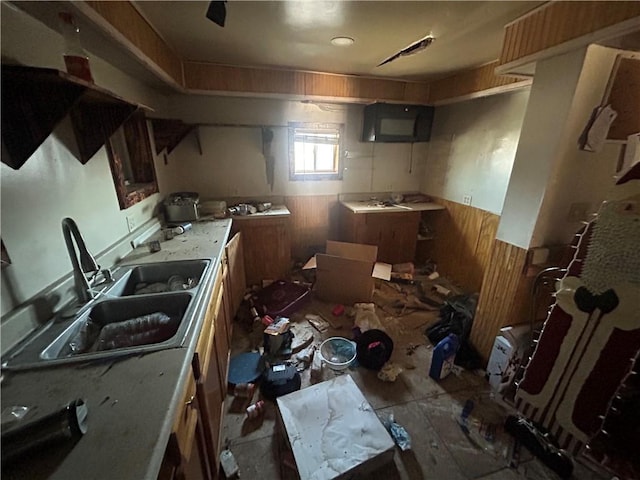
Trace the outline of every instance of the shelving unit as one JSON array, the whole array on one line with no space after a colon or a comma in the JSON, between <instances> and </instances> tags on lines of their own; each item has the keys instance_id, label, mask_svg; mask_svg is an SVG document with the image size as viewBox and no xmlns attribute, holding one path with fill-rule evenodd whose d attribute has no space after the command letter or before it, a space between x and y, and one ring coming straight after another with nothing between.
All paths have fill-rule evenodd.
<instances>
[{"instance_id":1,"label":"shelving unit","mask_svg":"<svg viewBox=\"0 0 640 480\"><path fill-rule=\"evenodd\" d=\"M2 64L2 161L14 169L19 169L39 147L68 113L70 116L78 148L78 160L84 164L88 162L122 123L141 106L127 101L105 89L55 69Z\"/></svg>"}]
</instances>

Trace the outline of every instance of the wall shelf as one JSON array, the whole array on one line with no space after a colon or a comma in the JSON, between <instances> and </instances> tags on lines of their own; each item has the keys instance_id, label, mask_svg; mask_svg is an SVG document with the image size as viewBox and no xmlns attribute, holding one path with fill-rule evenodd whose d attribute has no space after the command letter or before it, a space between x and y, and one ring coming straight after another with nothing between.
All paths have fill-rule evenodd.
<instances>
[{"instance_id":1,"label":"wall shelf","mask_svg":"<svg viewBox=\"0 0 640 480\"><path fill-rule=\"evenodd\" d=\"M171 154L173 150L196 126L194 125L186 124L180 120L170 119L157 119L151 119L153 130L156 154L160 154L165 148L167 154Z\"/></svg>"},{"instance_id":2,"label":"wall shelf","mask_svg":"<svg viewBox=\"0 0 640 480\"><path fill-rule=\"evenodd\" d=\"M88 162L123 122L141 106L127 101L107 90L58 70L54 69L2 64L2 71L2 162L17 170L27 161L67 114L70 116L78 148L78 160L83 164Z\"/></svg>"}]
</instances>

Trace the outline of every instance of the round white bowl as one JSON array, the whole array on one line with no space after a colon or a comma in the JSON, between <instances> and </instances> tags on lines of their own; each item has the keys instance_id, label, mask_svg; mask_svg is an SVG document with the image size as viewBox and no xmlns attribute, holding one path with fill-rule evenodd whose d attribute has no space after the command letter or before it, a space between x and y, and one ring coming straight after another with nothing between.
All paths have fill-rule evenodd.
<instances>
[{"instance_id":1,"label":"round white bowl","mask_svg":"<svg viewBox=\"0 0 640 480\"><path fill-rule=\"evenodd\" d=\"M346 369L353 361L357 355L355 342L354 342L342 337L331 337L322 342L319 351L322 359L327 365L330 368L338 371Z\"/></svg>"}]
</instances>

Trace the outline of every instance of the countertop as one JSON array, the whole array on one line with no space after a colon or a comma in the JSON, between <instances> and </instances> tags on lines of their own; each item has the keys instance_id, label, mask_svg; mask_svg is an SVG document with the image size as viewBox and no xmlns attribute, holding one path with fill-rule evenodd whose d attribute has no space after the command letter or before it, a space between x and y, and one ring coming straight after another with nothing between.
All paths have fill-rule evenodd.
<instances>
[{"instance_id":1,"label":"countertop","mask_svg":"<svg viewBox=\"0 0 640 480\"><path fill-rule=\"evenodd\" d=\"M88 407L88 431L75 445L55 447L37 455L2 473L3 479L20 478L40 478L52 480L69 480L111 479L127 480L156 480L191 367L191 361L207 305L199 305L197 322L191 327L188 339L183 347L114 360L4 373L1 402L3 411L9 406L22 405L30 407L26 421L56 410L77 398L84 398ZM146 246L137 247L121 263L128 264L207 258L213 260L212 272L203 288L208 289L201 298L209 299L215 276L219 272L220 259L230 231L231 219L194 223L192 229L179 236L161 243L162 250L151 254Z\"/></svg>"},{"instance_id":2,"label":"countertop","mask_svg":"<svg viewBox=\"0 0 640 480\"><path fill-rule=\"evenodd\" d=\"M443 210L445 206L430 202L408 203L402 203L390 206L385 206L371 203L371 201L344 201L343 199L340 203L354 213L386 213L407 212L439 210Z\"/></svg>"},{"instance_id":3,"label":"countertop","mask_svg":"<svg viewBox=\"0 0 640 480\"><path fill-rule=\"evenodd\" d=\"M291 215L291 214L287 207L283 205L275 205L270 209L263 212L258 212L254 214L242 215L235 215L232 217L234 221L248 221L252 220L268 218L277 217L286 217Z\"/></svg>"}]
</instances>

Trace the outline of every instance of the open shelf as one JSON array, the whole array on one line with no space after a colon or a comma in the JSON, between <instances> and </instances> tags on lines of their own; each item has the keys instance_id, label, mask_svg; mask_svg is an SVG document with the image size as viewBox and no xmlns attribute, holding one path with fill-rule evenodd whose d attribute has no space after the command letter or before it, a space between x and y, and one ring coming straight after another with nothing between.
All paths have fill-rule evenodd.
<instances>
[{"instance_id":1,"label":"open shelf","mask_svg":"<svg viewBox=\"0 0 640 480\"><path fill-rule=\"evenodd\" d=\"M70 115L78 148L79 161L84 164L98 151L121 124L141 106L127 101L105 89L55 69L2 64L2 162L17 170L25 163L51 133L66 115Z\"/></svg>"}]
</instances>

